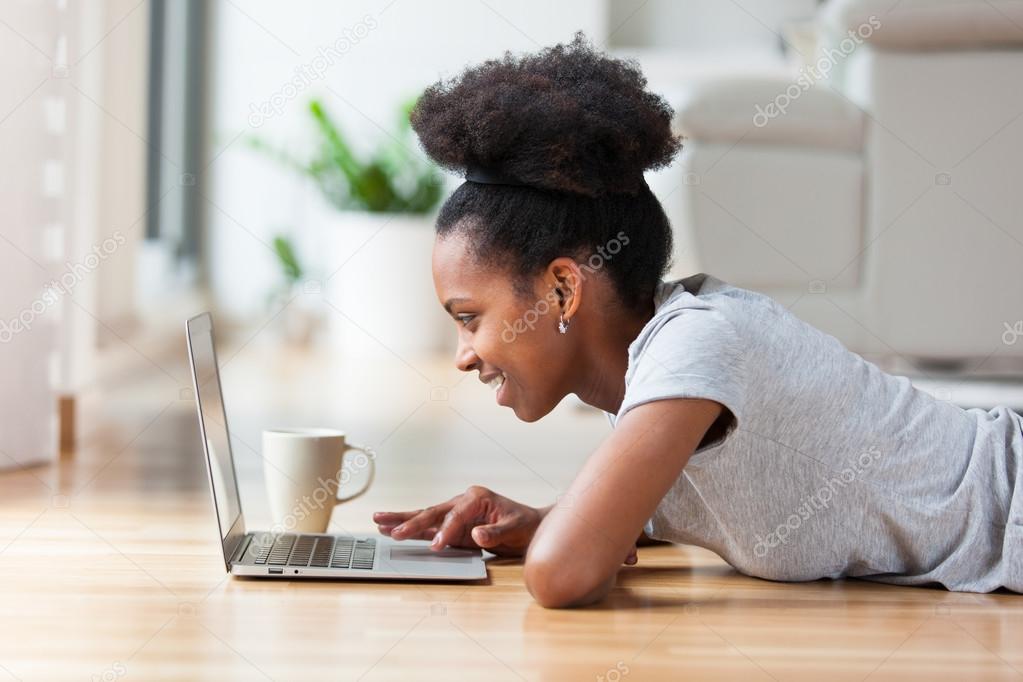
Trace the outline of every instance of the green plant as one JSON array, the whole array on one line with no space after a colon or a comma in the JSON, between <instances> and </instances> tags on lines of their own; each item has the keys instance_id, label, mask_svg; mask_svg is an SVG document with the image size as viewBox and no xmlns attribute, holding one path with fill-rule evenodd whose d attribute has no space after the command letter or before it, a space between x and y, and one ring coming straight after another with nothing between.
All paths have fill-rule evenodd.
<instances>
[{"instance_id":1,"label":"green plant","mask_svg":"<svg viewBox=\"0 0 1023 682\"><path fill-rule=\"evenodd\" d=\"M255 136L248 137L249 145L269 155L285 165L311 178L331 204L342 210L424 214L433 209L439 201L442 193L442 178L436 167L413 152L415 145L410 139L411 127L408 116L415 103L415 98L401 106L396 134L387 136L365 161L352 150L340 128L319 100L313 99L308 108L317 132L316 149L310 161L299 161L288 153Z\"/></svg>"},{"instance_id":2,"label":"green plant","mask_svg":"<svg viewBox=\"0 0 1023 682\"><path fill-rule=\"evenodd\" d=\"M289 238L279 235L274 237L273 243L273 247L276 254L285 279L289 287L301 279L303 272L302 268L297 258L292 244Z\"/></svg>"}]
</instances>

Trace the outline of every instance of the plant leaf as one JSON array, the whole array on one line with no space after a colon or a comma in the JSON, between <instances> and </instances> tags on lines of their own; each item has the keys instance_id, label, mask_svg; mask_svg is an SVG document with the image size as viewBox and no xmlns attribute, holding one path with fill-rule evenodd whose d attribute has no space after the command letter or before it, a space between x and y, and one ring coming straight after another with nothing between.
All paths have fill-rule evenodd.
<instances>
[{"instance_id":1,"label":"plant leaf","mask_svg":"<svg viewBox=\"0 0 1023 682\"><path fill-rule=\"evenodd\" d=\"M284 272L285 277L288 281L293 283L302 277L302 269L299 263L290 240L286 237L278 235L273 239L273 247Z\"/></svg>"}]
</instances>

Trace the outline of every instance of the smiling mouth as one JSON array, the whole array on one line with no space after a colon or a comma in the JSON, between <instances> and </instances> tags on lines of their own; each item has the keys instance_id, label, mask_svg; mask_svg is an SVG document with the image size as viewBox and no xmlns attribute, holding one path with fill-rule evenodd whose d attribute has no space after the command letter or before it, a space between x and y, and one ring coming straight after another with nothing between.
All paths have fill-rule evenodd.
<instances>
[{"instance_id":1,"label":"smiling mouth","mask_svg":"<svg viewBox=\"0 0 1023 682\"><path fill-rule=\"evenodd\" d=\"M507 376L501 371L485 377L481 375L480 380L482 381L495 392L496 401L500 406L503 402L507 387Z\"/></svg>"}]
</instances>

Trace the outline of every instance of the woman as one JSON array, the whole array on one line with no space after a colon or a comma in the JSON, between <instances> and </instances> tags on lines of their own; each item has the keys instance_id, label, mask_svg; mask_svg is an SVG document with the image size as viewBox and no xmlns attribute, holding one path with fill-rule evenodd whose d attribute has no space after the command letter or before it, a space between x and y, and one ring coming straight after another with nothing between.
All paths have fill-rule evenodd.
<instances>
[{"instance_id":1,"label":"woman","mask_svg":"<svg viewBox=\"0 0 1023 682\"><path fill-rule=\"evenodd\" d=\"M375 514L380 531L397 539L432 538L434 546L482 547L499 555L525 556L524 582L540 605L555 607L592 603L607 594L623 561L634 564L637 538L647 537L708 547L744 574L786 582L852 576L905 585L938 583L952 590L986 592L1002 587L1023 592L1023 417L1004 407L965 410L914 389L906 378L887 374L769 298L703 274L663 283L672 246L670 222L643 179L643 171L668 165L681 147L670 128L672 110L660 97L645 91L646 81L634 63L599 55L579 33L572 42L517 59L506 53L427 89L411 116L425 151L440 165L467 175L439 213L432 267L438 297L458 326L457 366L496 388L496 401L530 423L546 415L570 392L606 413L614 429L583 467L560 503L538 510L477 487L429 509Z\"/></svg>"}]
</instances>

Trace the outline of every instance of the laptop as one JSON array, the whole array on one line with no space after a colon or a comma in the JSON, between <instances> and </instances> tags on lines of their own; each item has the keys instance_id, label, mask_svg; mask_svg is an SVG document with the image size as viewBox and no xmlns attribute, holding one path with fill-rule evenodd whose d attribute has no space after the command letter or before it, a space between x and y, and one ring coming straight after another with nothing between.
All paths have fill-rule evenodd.
<instances>
[{"instance_id":1,"label":"laptop","mask_svg":"<svg viewBox=\"0 0 1023 682\"><path fill-rule=\"evenodd\" d=\"M208 312L187 320L186 334L201 437L226 570L233 575L272 578L298 579L303 578L381 580L476 580L488 577L481 550L453 548L433 551L426 540L395 541L385 536L262 531L246 529L227 424L214 341L213 320Z\"/></svg>"}]
</instances>

